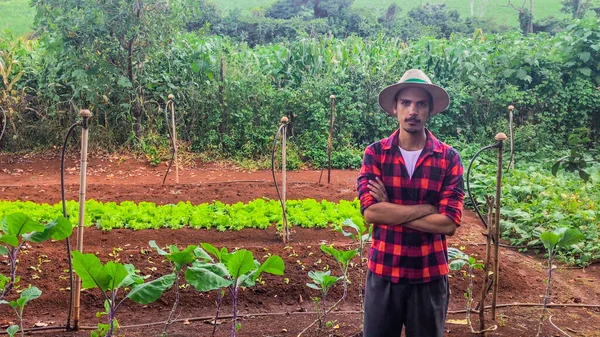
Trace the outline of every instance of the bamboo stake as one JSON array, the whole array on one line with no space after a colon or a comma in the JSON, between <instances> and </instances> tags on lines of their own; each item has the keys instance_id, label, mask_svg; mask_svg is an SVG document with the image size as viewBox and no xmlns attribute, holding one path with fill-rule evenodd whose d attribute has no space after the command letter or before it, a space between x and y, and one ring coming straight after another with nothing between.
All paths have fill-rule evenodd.
<instances>
[{"instance_id":1,"label":"bamboo stake","mask_svg":"<svg viewBox=\"0 0 600 337\"><path fill-rule=\"evenodd\" d=\"M330 95L331 105L330 126L329 132L328 147L328 184L330 184L331 180L331 170L332 164L331 160L332 150L332 144L333 132L335 113L335 95Z\"/></svg>"},{"instance_id":2,"label":"bamboo stake","mask_svg":"<svg viewBox=\"0 0 600 337\"><path fill-rule=\"evenodd\" d=\"M514 144L513 123L513 112L514 108L513 104L508 106L509 114L509 124L510 144L510 159L508 168L510 169L514 169Z\"/></svg>"},{"instance_id":3,"label":"bamboo stake","mask_svg":"<svg viewBox=\"0 0 600 337\"><path fill-rule=\"evenodd\" d=\"M83 238L84 224L85 208L86 186L87 155L88 145L88 139L89 129L88 120L92 115L89 110L81 110L79 114L82 118L81 156L80 169L80 181L79 204L79 218L77 234L77 249L79 252L83 252ZM74 330L78 330L80 314L80 302L81 280L77 274L75 274L74 279Z\"/></svg>"},{"instance_id":4,"label":"bamboo stake","mask_svg":"<svg viewBox=\"0 0 600 337\"><path fill-rule=\"evenodd\" d=\"M495 216L495 231L494 238L495 236L494 247L494 283L491 314L494 321L496 320L496 311L497 295L499 283L499 251L500 229L500 207L501 191L502 169L503 143L508 137L503 133L498 133L495 138L498 143L497 145L498 151L497 168L496 191L495 201L496 205Z\"/></svg>"},{"instance_id":5,"label":"bamboo stake","mask_svg":"<svg viewBox=\"0 0 600 337\"><path fill-rule=\"evenodd\" d=\"M287 181L286 172L286 148L287 128L288 118L284 116L281 119L281 124L283 125L282 132L282 200L283 208L282 206L283 217L284 243L286 245L289 241L289 231L286 214L287 210L286 203Z\"/></svg>"},{"instance_id":6,"label":"bamboo stake","mask_svg":"<svg viewBox=\"0 0 600 337\"><path fill-rule=\"evenodd\" d=\"M492 215L493 205L493 198L491 198L486 195L485 197L488 208L488 212L487 216L488 223L486 239L486 254L484 268L484 275L481 293L481 299L478 307L481 308L485 307L485 301L487 293L490 277L489 277L491 254L491 242L493 223ZM485 328L485 321L484 310L479 310L479 330L484 332Z\"/></svg>"},{"instance_id":7,"label":"bamboo stake","mask_svg":"<svg viewBox=\"0 0 600 337\"><path fill-rule=\"evenodd\" d=\"M169 94L168 99L169 97L169 101L171 104L171 113L172 135L172 139L174 150L174 159L176 175L176 183L179 184L179 174L178 155L177 136L175 120L174 103L173 98L174 100L174 96L173 94Z\"/></svg>"}]
</instances>

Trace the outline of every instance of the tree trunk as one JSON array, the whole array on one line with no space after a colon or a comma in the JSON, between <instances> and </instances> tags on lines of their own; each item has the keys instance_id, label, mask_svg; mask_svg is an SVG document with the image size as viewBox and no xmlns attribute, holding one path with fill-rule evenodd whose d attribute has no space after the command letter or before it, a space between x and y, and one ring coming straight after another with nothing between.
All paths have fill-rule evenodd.
<instances>
[{"instance_id":1,"label":"tree trunk","mask_svg":"<svg viewBox=\"0 0 600 337\"><path fill-rule=\"evenodd\" d=\"M225 70L225 62L222 56L220 64L220 82L218 88L218 94L219 106L221 110L221 118L219 126L219 136L222 140L223 135L227 134L227 126L226 122L227 120L227 116L224 101L224 92Z\"/></svg>"},{"instance_id":2,"label":"tree trunk","mask_svg":"<svg viewBox=\"0 0 600 337\"><path fill-rule=\"evenodd\" d=\"M470 0L470 12L472 18L474 15L474 0Z\"/></svg>"},{"instance_id":3,"label":"tree trunk","mask_svg":"<svg viewBox=\"0 0 600 337\"><path fill-rule=\"evenodd\" d=\"M529 13L530 17L529 20L528 33L533 33L533 27L534 9L534 0L530 0L530 6Z\"/></svg>"}]
</instances>

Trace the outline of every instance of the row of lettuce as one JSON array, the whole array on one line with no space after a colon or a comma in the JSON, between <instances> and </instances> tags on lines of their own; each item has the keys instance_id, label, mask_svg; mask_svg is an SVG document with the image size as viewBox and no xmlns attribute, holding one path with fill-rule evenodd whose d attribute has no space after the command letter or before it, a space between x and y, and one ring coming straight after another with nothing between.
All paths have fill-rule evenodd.
<instances>
[{"instance_id":1,"label":"row of lettuce","mask_svg":"<svg viewBox=\"0 0 600 337\"><path fill-rule=\"evenodd\" d=\"M552 176L547 168L541 164L517 165L517 169L505 170L502 188L502 237L524 250L543 248L538 236L542 231L559 227L577 228L585 234L586 239L568 249L563 257L571 263L586 264L600 260L600 223L598 208L600 204L600 184L594 183L600 180L600 173L597 166L591 170L592 180L586 184L574 174L562 173L557 177ZM273 225L280 226L282 222L281 204L278 200L258 199L247 203L240 202L229 205L218 201L196 205L186 202L164 205L159 205L149 202L136 203L129 201L119 203L90 200L86 203L85 225L107 230L125 228L136 230L166 228L176 229L184 227L197 229L238 230L245 228L265 229ZM323 200L306 199L287 201L288 222L293 226L308 228L339 228L344 220L350 219L357 224L364 224L358 200L334 202ZM493 195L495 190L495 168L492 158L483 158L476 163L470 178L471 191L483 214L484 194ZM38 204L27 201L0 201L0 217L15 212L23 212L37 221L46 222L53 220L62 213L61 205ZM67 211L74 226L78 222L78 202L67 201ZM467 195L466 207L473 208Z\"/></svg>"}]
</instances>

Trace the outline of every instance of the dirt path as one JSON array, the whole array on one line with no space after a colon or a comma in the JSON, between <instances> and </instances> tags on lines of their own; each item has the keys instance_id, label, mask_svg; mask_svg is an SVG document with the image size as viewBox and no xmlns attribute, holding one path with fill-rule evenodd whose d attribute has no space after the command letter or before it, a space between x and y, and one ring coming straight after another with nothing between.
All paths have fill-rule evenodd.
<instances>
[{"instance_id":1,"label":"dirt path","mask_svg":"<svg viewBox=\"0 0 600 337\"><path fill-rule=\"evenodd\" d=\"M239 336L295 336L314 320L312 298L318 294L304 285L309 281L307 271L322 269L329 264L335 273L335 263L320 252L319 244L347 245L349 241L338 233L326 230L296 228L289 246L284 248L274 228L263 230L248 229L238 232L223 232L200 230L118 230L104 232L91 228L86 231L85 251L97 253L103 262L114 259L133 264L144 274L154 278L169 272L168 264L149 249L148 240L156 240L159 245L174 244L180 246L209 242L219 247L241 247L251 250L260 261L269 253L282 256L286 264L285 277L268 276L254 289L245 289L241 295L241 314L284 313L284 315L243 317ZM198 163L197 167L183 170L180 185L175 185L171 180L165 187L161 184L165 166L154 168L130 158L107 157L90 159L87 197L102 201L151 201L161 204L188 200L197 203L219 200L226 203L252 200L259 197L276 198L270 171L246 172L219 165ZM21 285L34 284L44 291L41 299L33 301L25 311L26 327L38 322L55 326L65 323L69 301L64 242L30 245L20 257L19 272L23 277ZM41 156L14 156L0 155L0 200L27 200L54 203L60 201L59 164L56 154ZM514 249L501 248L501 271L499 303L540 303L545 289L546 269L542 257L523 254ZM568 269L560 266L555 270L550 301L557 304L600 304L600 288L595 283L600 280L600 269L597 264L584 269ZM320 171L303 171L289 173L288 199L314 198L334 201L355 199L356 171L333 171L331 185L317 185ZM535 336L541 310L537 307L505 307L498 310L498 329L489 336ZM600 336L600 309L563 308L552 310L552 321L571 336ZM351 268L350 296L340 309L355 313L335 313L329 318L335 321L334 328L321 335L352 336L360 332L358 289L365 272L356 265ZM169 291L158 302L145 306L128 302L117 316L122 326L166 320L174 299L174 291ZM457 235L448 239L453 247L464 247L467 253L482 260L484 253L484 239L481 226L473 214L467 211ZM182 290L182 301L177 315L181 319L214 315L216 293L201 294L188 287ZM82 296L82 326L92 326L101 320L94 315L103 308L99 290L85 290ZM175 323L169 330L172 336L211 336L212 326L202 320ZM452 272L450 310L465 309L464 293L469 283L462 272ZM74 158L69 159L67 174L67 198L76 200L78 191L78 173ZM163 329L158 326L126 328L119 331L126 336L157 336ZM466 325L447 323L447 336L471 336ZM229 336L231 322L224 318L217 330L217 336ZM76 333L52 332L36 334L42 336L89 336L89 331ZM0 315L0 326L17 320L13 314L3 309ZM473 293L480 294L481 272L476 271ZM561 336L547 321L544 336ZM342 295L341 287L337 286L330 296L335 299ZM448 319L463 320L465 314L450 314ZM231 301L226 299L223 314L229 314ZM0 273L7 274L8 267L0 261ZM316 330L312 329L304 336L317 336Z\"/></svg>"}]
</instances>

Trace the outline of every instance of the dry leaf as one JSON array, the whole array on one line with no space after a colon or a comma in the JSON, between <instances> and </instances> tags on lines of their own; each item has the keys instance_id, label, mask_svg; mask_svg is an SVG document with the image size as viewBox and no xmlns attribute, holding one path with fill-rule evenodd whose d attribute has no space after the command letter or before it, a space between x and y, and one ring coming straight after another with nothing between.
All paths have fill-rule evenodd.
<instances>
[{"instance_id":1,"label":"dry leaf","mask_svg":"<svg viewBox=\"0 0 600 337\"><path fill-rule=\"evenodd\" d=\"M466 319L450 319L446 321L446 323L460 325L467 325L468 323Z\"/></svg>"}]
</instances>

